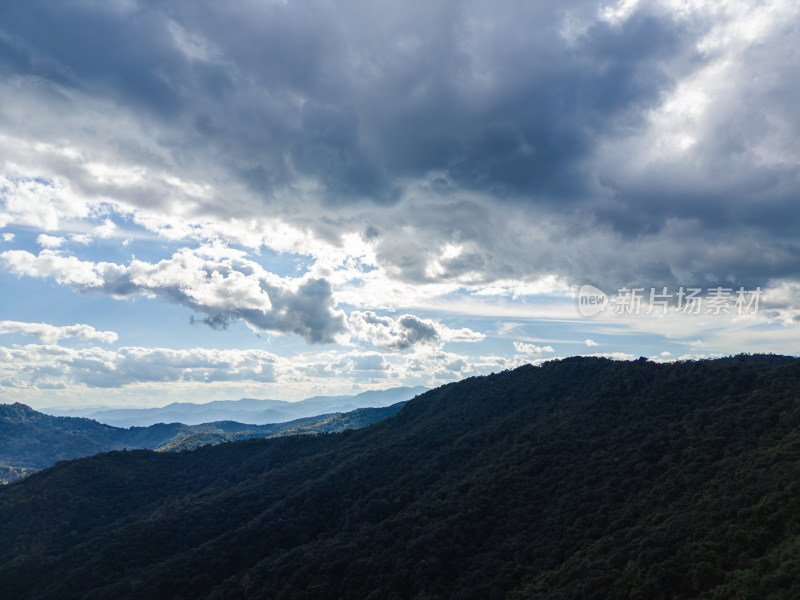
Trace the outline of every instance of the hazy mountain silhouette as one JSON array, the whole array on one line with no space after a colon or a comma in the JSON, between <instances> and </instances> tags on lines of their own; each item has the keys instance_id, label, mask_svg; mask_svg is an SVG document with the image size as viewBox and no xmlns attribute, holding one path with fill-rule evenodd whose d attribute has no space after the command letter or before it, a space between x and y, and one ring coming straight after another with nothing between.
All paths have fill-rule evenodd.
<instances>
[{"instance_id":1,"label":"hazy mountain silhouette","mask_svg":"<svg viewBox=\"0 0 800 600\"><path fill-rule=\"evenodd\" d=\"M146 426L158 423L180 423L191 425L227 420L257 424L265 424L282 422L329 413L344 412L370 407L384 407L410 399L429 389L419 386L370 391L351 396L317 396L296 402L244 398L240 400L224 401L214 401L207 403L174 403L158 408L109 409L86 411L80 411L80 415L110 425L121 427ZM60 416L75 416L73 410L53 410L43 409L44 412Z\"/></svg>"}]
</instances>

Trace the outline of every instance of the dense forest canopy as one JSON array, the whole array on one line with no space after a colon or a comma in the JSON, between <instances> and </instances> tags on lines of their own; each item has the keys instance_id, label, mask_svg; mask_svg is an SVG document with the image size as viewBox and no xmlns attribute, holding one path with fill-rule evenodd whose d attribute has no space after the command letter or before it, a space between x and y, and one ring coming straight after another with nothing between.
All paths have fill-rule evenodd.
<instances>
[{"instance_id":1,"label":"dense forest canopy","mask_svg":"<svg viewBox=\"0 0 800 600\"><path fill-rule=\"evenodd\" d=\"M792 599L800 596L800 359L763 355L661 365L646 361L617 362L598 358L573 358L449 384L411 400L397 415L366 428L342 433L235 442L178 453L114 452L62 463L0 489L0 596L12 598L375 598L730 599Z\"/></svg>"}]
</instances>

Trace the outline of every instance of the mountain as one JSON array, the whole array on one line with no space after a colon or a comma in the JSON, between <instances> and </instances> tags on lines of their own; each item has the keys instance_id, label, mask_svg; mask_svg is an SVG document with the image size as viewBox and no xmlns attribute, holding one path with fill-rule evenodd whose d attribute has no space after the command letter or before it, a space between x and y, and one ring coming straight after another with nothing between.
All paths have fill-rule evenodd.
<instances>
[{"instance_id":1,"label":"mountain","mask_svg":"<svg viewBox=\"0 0 800 600\"><path fill-rule=\"evenodd\" d=\"M53 416L76 417L86 417L91 414L102 410L107 410L111 408L110 406L94 404L95 405L82 405L79 407L69 405L51 406L41 409L41 412Z\"/></svg>"},{"instance_id":2,"label":"mountain","mask_svg":"<svg viewBox=\"0 0 800 600\"><path fill-rule=\"evenodd\" d=\"M56 417L37 412L24 404L0 405L0 483L10 482L52 465L61 460L83 457L107 451L126 449L151 449L168 451L189 450L200 446L250 438L286 435L325 433L365 426L393 415L403 406L402 402L387 407L359 409L351 412L321 415L268 425L245 424L231 421L224 421L187 426L179 423L159 424L143 427L119 428L99 423L88 418Z\"/></svg>"},{"instance_id":3,"label":"mountain","mask_svg":"<svg viewBox=\"0 0 800 600\"><path fill-rule=\"evenodd\" d=\"M410 401L393 417L362 429L335 434L240 441L181 453L113 452L62 463L0 489L0 597L16 598L344 599L348 598L559 599L792 599L800 597L800 359L765 355L668 364L575 357L439 387Z\"/></svg>"},{"instance_id":4,"label":"mountain","mask_svg":"<svg viewBox=\"0 0 800 600\"><path fill-rule=\"evenodd\" d=\"M214 401L207 403L173 403L159 408L106 409L87 412L82 410L80 415L115 427L147 426L159 423L180 423L191 425L227 420L257 424L277 423L324 414L347 412L360 408L375 407L384 407L404 401L425 392L429 388L419 387L402 387L386 390L367 391L353 396L318 396L295 402L276 400L262 400L246 398L234 401ZM72 411L44 409L47 413L73 417Z\"/></svg>"},{"instance_id":5,"label":"mountain","mask_svg":"<svg viewBox=\"0 0 800 600\"><path fill-rule=\"evenodd\" d=\"M48 467L59 461L126 447L126 442L119 437L122 430L86 419L78 418L55 417L38 412L23 404L17 403L10 405L0 405L0 482L11 481L34 471Z\"/></svg>"}]
</instances>

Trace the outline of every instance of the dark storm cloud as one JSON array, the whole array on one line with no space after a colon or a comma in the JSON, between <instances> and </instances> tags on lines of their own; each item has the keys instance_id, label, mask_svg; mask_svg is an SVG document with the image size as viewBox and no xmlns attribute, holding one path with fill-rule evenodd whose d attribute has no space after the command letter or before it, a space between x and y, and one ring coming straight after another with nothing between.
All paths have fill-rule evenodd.
<instances>
[{"instance_id":1,"label":"dark storm cloud","mask_svg":"<svg viewBox=\"0 0 800 600\"><path fill-rule=\"evenodd\" d=\"M236 298L231 298L228 305L220 307L199 301L179 283L154 289L138 286L130 286L129 294L155 293L171 302L189 307L205 314L201 322L215 329L224 329L233 321L240 319L258 329L283 333L291 333L301 336L311 343L332 343L336 335L344 331L344 318L342 314L333 310L334 303L330 283L323 279L305 281L295 290L284 289L261 281L261 289L270 296L271 309L253 308L239 305ZM89 288L80 290L85 293L108 292L108 286L117 282L109 282L100 290ZM127 272L122 278L130 278Z\"/></svg>"},{"instance_id":2,"label":"dark storm cloud","mask_svg":"<svg viewBox=\"0 0 800 600\"><path fill-rule=\"evenodd\" d=\"M301 129L291 153L293 163L300 173L319 179L334 199L355 199L366 197L376 201L392 201L396 195L377 161L368 157L360 146L359 131L359 118L351 107L317 105L306 101L301 112Z\"/></svg>"},{"instance_id":3,"label":"dark storm cloud","mask_svg":"<svg viewBox=\"0 0 800 600\"><path fill-rule=\"evenodd\" d=\"M310 2L263 4L249 11L212 2L139 3L131 6L42 2L4 7L2 24L11 70L31 73L29 64L54 62L75 85L100 92L169 120L177 118L249 166L240 165L252 184L264 191L284 180L285 159L300 173L321 181L329 197L396 201L393 178L442 171L458 186L518 197L533 194L562 199L585 189L580 162L592 150L595 137L615 126L618 115L651 107L671 81L661 68L660 60L681 51L688 35L670 23L645 14L632 19L621 32L596 24L576 47L569 47L558 31L562 9L518 4L513 11L489 12L489 6L455 3L371 4Z\"/></svg>"},{"instance_id":4,"label":"dark storm cloud","mask_svg":"<svg viewBox=\"0 0 800 600\"><path fill-rule=\"evenodd\" d=\"M798 92L796 14L790 15L759 42L725 46L751 18L730 3L714 13L699 8L687 17L657 2L638 4L626 18L598 19L605 7L595 2L535 3L305 3L142 2L117 3L5 3L0 10L0 69L7 75L35 77L120 103L154 125L160 146L170 157L154 159L190 177L202 177L210 164L254 195L249 203L213 198L196 210L217 218L260 216L269 210L328 239L351 230L380 232L376 248L381 262L407 281L453 280L483 283L555 273L576 282L601 274L608 285L696 280L757 283L780 277L800 278L796 229L800 222L797 200L799 112L794 108ZM688 100L663 125L656 118L671 96L690 82L708 97ZM155 204L163 195L129 190L133 204ZM461 254L440 260L439 252L445 242L462 245ZM704 82L707 68L734 64L736 68ZM287 310L281 329L305 330ZM679 115L707 105L706 113L694 121ZM682 125L686 138L667 142ZM145 161L145 149L129 150ZM710 43L700 43L719 26Z\"/></svg>"},{"instance_id":5,"label":"dark storm cloud","mask_svg":"<svg viewBox=\"0 0 800 600\"><path fill-rule=\"evenodd\" d=\"M434 81L421 83L426 95L422 102L409 102L408 95L385 99L399 118L381 122L382 139L391 140L393 148L386 153L397 161L398 168L417 175L433 170L444 172L455 186L489 192L496 197L532 197L539 201L562 202L588 190L582 161L591 153L597 137L625 123L617 123L618 117L628 119L651 106L672 82L662 71L659 58L680 51L684 35L672 27L648 17L639 18L622 32L613 33L601 25L588 31L580 46L569 47L556 30L558 14L510 15L487 36L476 33L475 48L455 50L453 60L460 59L461 65L452 71L446 68L431 77ZM488 69L486 85L479 82L482 67ZM631 56L630 47L636 47L636 54Z\"/></svg>"}]
</instances>

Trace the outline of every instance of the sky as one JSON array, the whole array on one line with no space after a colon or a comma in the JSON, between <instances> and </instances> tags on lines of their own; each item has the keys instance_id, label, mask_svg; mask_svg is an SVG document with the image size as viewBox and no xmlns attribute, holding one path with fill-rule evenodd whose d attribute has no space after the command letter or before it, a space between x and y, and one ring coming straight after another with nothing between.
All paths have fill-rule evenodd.
<instances>
[{"instance_id":1,"label":"sky","mask_svg":"<svg viewBox=\"0 0 800 600\"><path fill-rule=\"evenodd\" d=\"M792 0L481 2L123 0L23 1L0 2L0 401L43 406L147 406L251 397L289 400L410 385L435 385L577 354L670 361L756 352L797 354L800 337L800 4Z\"/></svg>"}]
</instances>

